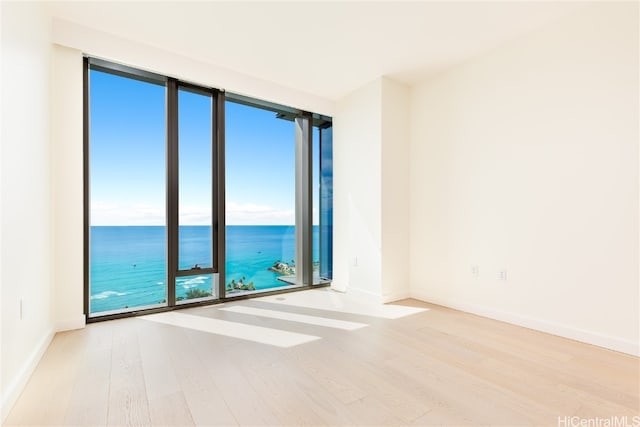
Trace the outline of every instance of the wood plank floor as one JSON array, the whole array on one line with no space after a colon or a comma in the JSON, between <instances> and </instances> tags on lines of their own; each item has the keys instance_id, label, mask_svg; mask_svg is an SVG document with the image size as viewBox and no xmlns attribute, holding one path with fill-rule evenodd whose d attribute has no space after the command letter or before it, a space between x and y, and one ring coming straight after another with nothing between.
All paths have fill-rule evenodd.
<instances>
[{"instance_id":1,"label":"wood plank floor","mask_svg":"<svg viewBox=\"0 0 640 427\"><path fill-rule=\"evenodd\" d=\"M613 419L640 423L639 391L640 365L639 358L410 299L386 306L373 306L324 288L177 312L91 324L83 330L60 333L54 339L4 425L76 425L80 426L303 425L571 425L584 419Z\"/></svg>"}]
</instances>

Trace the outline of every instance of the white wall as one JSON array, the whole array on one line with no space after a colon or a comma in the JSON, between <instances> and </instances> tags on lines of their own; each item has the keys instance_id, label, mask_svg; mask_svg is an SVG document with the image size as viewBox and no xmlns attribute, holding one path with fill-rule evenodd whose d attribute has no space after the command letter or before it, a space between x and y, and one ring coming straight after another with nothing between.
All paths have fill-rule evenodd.
<instances>
[{"instance_id":1,"label":"white wall","mask_svg":"<svg viewBox=\"0 0 640 427\"><path fill-rule=\"evenodd\" d=\"M81 51L86 54L141 69L166 75L194 83L226 90L235 93L331 116L333 112L333 102L327 99L240 73L153 46L139 43L111 34L106 33L73 23L55 18L53 22L53 42L65 46Z\"/></svg>"},{"instance_id":2,"label":"white wall","mask_svg":"<svg viewBox=\"0 0 640 427\"><path fill-rule=\"evenodd\" d=\"M69 330L83 327L85 323L83 311L83 125L83 95L82 52L53 44L52 49L52 80L51 115L51 159L52 175L51 179L53 240L52 245L53 262L52 266L53 280L52 310L56 330Z\"/></svg>"},{"instance_id":3,"label":"white wall","mask_svg":"<svg viewBox=\"0 0 640 427\"><path fill-rule=\"evenodd\" d=\"M410 297L409 261L410 257L409 246L410 227L409 212L410 191L409 166L409 116L409 88L390 79L382 78L382 130L381 176L382 210L381 214L382 228L382 301L388 302Z\"/></svg>"},{"instance_id":4,"label":"white wall","mask_svg":"<svg viewBox=\"0 0 640 427\"><path fill-rule=\"evenodd\" d=\"M49 127L50 71L50 29L49 20L38 4L2 2L2 110L0 203L2 207L0 277L2 300L1 314L2 320L2 409L1 418L3 419L54 334L50 305L51 287L51 212ZM20 313L20 301L22 301L22 320Z\"/></svg>"},{"instance_id":5,"label":"white wall","mask_svg":"<svg viewBox=\"0 0 640 427\"><path fill-rule=\"evenodd\" d=\"M352 292L360 292L377 298L381 297L381 269L382 253L381 206L382 100L382 79L377 79L337 102L333 125L334 139L333 150L334 196L333 287L338 290L348 290Z\"/></svg>"},{"instance_id":6,"label":"white wall","mask_svg":"<svg viewBox=\"0 0 640 427\"><path fill-rule=\"evenodd\" d=\"M334 123L334 289L356 292L386 302L409 297L409 88L382 76L337 102Z\"/></svg>"},{"instance_id":7,"label":"white wall","mask_svg":"<svg viewBox=\"0 0 640 427\"><path fill-rule=\"evenodd\" d=\"M0 316L0 425L4 419L5 410L4 406L5 398L3 375L3 336L2 332L3 328L3 321L1 313ZM2 53L4 49L2 25L3 14L4 7L0 3L0 97L3 92L5 82L3 76L4 64L3 66L4 56ZM3 184L2 169L3 159L2 155L3 131L3 112L4 106L0 99L0 204L2 201L2 188ZM2 304L3 300L2 296L3 282L3 273L2 262L3 258L2 254L3 248L1 243L3 239L3 230L2 226L3 216L2 210L0 207L0 309L4 306Z\"/></svg>"},{"instance_id":8,"label":"white wall","mask_svg":"<svg viewBox=\"0 0 640 427\"><path fill-rule=\"evenodd\" d=\"M624 351L639 354L638 205L639 198L638 151L639 129L638 87L638 3L599 3L446 73L411 90L411 290L415 297ZM507 270L507 281L497 280L499 270ZM478 278L472 276L471 265L479 266Z\"/></svg>"}]
</instances>

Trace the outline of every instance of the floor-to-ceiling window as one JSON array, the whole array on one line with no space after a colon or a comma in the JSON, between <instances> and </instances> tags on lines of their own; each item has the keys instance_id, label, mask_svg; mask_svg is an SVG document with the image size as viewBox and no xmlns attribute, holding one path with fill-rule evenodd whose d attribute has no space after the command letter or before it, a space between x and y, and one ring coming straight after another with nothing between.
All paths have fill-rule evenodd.
<instances>
[{"instance_id":1,"label":"floor-to-ceiling window","mask_svg":"<svg viewBox=\"0 0 640 427\"><path fill-rule=\"evenodd\" d=\"M183 305L209 303L251 293L288 289L327 283L331 277L330 268L326 269L327 255L331 253L330 222L327 218L327 161L325 153L332 140L322 137L331 126L330 118L248 98L107 62L86 58L85 63L85 302L88 318L97 318L152 309L161 310Z\"/></svg>"}]
</instances>

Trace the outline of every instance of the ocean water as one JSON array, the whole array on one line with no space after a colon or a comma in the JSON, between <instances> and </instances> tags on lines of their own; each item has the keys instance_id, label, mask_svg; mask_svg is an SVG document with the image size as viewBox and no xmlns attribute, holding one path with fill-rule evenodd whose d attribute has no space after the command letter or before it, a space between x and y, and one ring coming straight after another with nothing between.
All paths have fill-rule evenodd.
<instances>
[{"instance_id":1,"label":"ocean water","mask_svg":"<svg viewBox=\"0 0 640 427\"><path fill-rule=\"evenodd\" d=\"M90 312L95 313L164 303L166 299L166 228L161 226L92 226L90 232ZM252 283L257 291L287 285L278 279L279 274L268 270L277 260L291 264L295 258L295 228L291 226L226 226L226 285L233 279L237 282L242 279L245 284ZM179 250L179 265L182 270L196 266L206 267L211 265L211 228L207 226L181 226L179 230L180 241ZM176 278L176 298L185 298L188 291L195 289L212 292L213 274L200 274ZM318 260L318 226L313 229L314 247L314 261Z\"/></svg>"}]
</instances>

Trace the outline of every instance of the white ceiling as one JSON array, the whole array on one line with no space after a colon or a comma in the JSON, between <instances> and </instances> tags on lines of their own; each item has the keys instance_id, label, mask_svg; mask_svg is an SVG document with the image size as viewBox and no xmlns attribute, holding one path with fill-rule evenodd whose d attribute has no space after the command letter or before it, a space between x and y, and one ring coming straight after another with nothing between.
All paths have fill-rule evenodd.
<instances>
[{"instance_id":1,"label":"white ceiling","mask_svg":"<svg viewBox=\"0 0 640 427\"><path fill-rule=\"evenodd\" d=\"M270 2L160 2L152 1L130 2L54 2L48 3L52 14L56 17L135 41L161 48L262 79L329 99L337 99L379 76L385 75L408 84L414 84L453 65L477 56L521 35L583 7L585 3L561 1L519 2L449 1L401 2Z\"/></svg>"}]
</instances>

